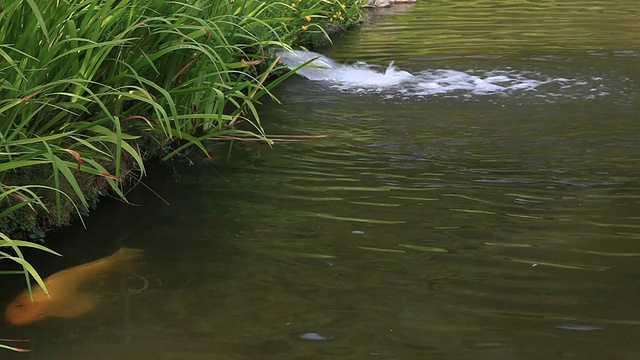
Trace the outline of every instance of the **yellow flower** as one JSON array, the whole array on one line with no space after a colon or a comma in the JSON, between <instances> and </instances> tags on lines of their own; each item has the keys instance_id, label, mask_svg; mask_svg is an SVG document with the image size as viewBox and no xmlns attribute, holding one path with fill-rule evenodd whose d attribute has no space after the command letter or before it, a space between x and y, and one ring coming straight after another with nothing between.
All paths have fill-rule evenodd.
<instances>
[{"instance_id":1,"label":"yellow flower","mask_svg":"<svg viewBox=\"0 0 640 360\"><path fill-rule=\"evenodd\" d=\"M333 18L331 18L330 17L329 22L333 22Z\"/></svg>"},{"instance_id":2,"label":"yellow flower","mask_svg":"<svg viewBox=\"0 0 640 360\"><path fill-rule=\"evenodd\" d=\"M308 26L304 25L301 26L302 30L307 30L308 28Z\"/></svg>"},{"instance_id":3,"label":"yellow flower","mask_svg":"<svg viewBox=\"0 0 640 360\"><path fill-rule=\"evenodd\" d=\"M311 21L311 17L309 16L305 16L305 18L307 21Z\"/></svg>"},{"instance_id":4,"label":"yellow flower","mask_svg":"<svg viewBox=\"0 0 640 360\"><path fill-rule=\"evenodd\" d=\"M342 4L341 5L341 6L344 10L346 7L346 5Z\"/></svg>"},{"instance_id":5,"label":"yellow flower","mask_svg":"<svg viewBox=\"0 0 640 360\"><path fill-rule=\"evenodd\" d=\"M341 15L340 20L344 20L344 16L343 18Z\"/></svg>"},{"instance_id":6,"label":"yellow flower","mask_svg":"<svg viewBox=\"0 0 640 360\"><path fill-rule=\"evenodd\" d=\"M296 7L296 3L292 3L291 5L294 9Z\"/></svg>"}]
</instances>

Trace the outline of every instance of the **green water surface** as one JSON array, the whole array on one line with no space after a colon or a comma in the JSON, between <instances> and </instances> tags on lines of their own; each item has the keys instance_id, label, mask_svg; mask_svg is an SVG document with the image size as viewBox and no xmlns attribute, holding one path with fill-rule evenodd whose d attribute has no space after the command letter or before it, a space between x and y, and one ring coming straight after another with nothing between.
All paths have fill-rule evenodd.
<instances>
[{"instance_id":1,"label":"green water surface","mask_svg":"<svg viewBox=\"0 0 640 360\"><path fill-rule=\"evenodd\" d=\"M147 290L132 294L127 288L140 286L136 279L123 279L123 286L103 295L103 305L78 319L48 319L22 328L0 324L0 337L31 338L29 354L0 353L2 359L70 360L81 359L158 360L243 359L467 359L471 360L640 359L640 177L640 8L636 0L582 1L465 1L425 0L391 15L375 15L377 20L345 36L324 52L339 62L385 65L392 60L404 70L452 69L463 72L513 71L543 78L570 78L567 86L540 87L532 91L486 94L463 92L408 97L397 91L347 91L299 78L292 78L276 92L283 105L265 104L262 119L271 134L326 134L326 138L297 142L278 142L273 149L261 144L237 144L227 165L225 148L212 151L218 157L208 162L195 155L151 172L147 183L162 199L140 186L131 197L136 206L107 202L88 219L88 229L73 228L54 239L65 259L41 258L51 264L48 273L107 255L122 245L146 249ZM1 294L6 303L21 289L17 278Z\"/></svg>"}]
</instances>

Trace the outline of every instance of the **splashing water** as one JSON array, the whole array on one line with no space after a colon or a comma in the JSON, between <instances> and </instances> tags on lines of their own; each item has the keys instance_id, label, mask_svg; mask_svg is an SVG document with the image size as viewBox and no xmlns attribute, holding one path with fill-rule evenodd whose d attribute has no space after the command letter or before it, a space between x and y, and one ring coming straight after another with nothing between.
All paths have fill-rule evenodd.
<instances>
[{"instance_id":1,"label":"splashing water","mask_svg":"<svg viewBox=\"0 0 640 360\"><path fill-rule=\"evenodd\" d=\"M292 69L310 61L308 65L297 70L297 74L310 80L324 82L341 91L354 92L391 92L403 96L423 96L441 94L485 95L495 94L504 95L515 93L527 93L531 95L557 97L563 89L574 88L572 94L564 96L585 98L609 95L600 78L594 78L586 80L570 79L559 77L550 77L534 72L519 72L513 69L484 71L480 70L459 71L450 69L431 69L412 73L397 69L392 61L386 68L361 62L350 64L341 64L319 53L297 50L293 52L280 52L281 62ZM576 94L577 88L581 88L581 94Z\"/></svg>"},{"instance_id":2,"label":"splashing water","mask_svg":"<svg viewBox=\"0 0 640 360\"><path fill-rule=\"evenodd\" d=\"M287 65L292 69L303 64L308 61L313 60L306 67L300 68L297 72L299 75L311 80L318 81L324 81L343 85L347 87L387 87L401 84L412 80L415 76L407 72L396 69L392 62L383 73L373 69L368 64L361 62L351 65L346 65L340 64L329 58L317 53L306 51L296 51L294 52L282 52L278 54L281 58L281 62Z\"/></svg>"}]
</instances>

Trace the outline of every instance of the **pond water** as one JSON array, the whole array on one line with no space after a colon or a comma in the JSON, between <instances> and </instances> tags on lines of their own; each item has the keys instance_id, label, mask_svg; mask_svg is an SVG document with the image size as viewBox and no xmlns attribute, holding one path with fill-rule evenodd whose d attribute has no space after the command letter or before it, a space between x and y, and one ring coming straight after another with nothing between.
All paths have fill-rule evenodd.
<instances>
[{"instance_id":1,"label":"pond water","mask_svg":"<svg viewBox=\"0 0 640 360\"><path fill-rule=\"evenodd\" d=\"M261 110L270 134L324 134L328 137L300 142L279 142L273 149L257 144L237 145L227 165L223 149L212 162L194 156L152 171L147 184L156 194L140 186L130 197L136 206L105 202L87 221L87 230L76 226L51 241L66 257L38 256L45 274L108 255L120 246L146 249L146 290L138 293L113 288L103 294L103 306L76 319L46 319L28 326L0 325L1 338L30 338L30 354L1 353L1 359L187 359L472 359L519 360L552 359L637 359L640 353L638 304L640 264L640 9L636 0L580 1L424 1L394 14L375 15L376 21L346 35L324 53L339 71L314 78L293 77L276 91L283 105L268 104ZM21 289L21 279L3 280L3 304ZM141 287L129 277L121 288Z\"/></svg>"}]
</instances>

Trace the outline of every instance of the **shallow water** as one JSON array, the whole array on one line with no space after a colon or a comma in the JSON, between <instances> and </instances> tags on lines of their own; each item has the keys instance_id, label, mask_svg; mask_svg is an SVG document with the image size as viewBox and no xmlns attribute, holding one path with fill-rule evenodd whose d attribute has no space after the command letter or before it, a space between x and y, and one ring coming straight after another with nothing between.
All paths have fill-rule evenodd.
<instances>
[{"instance_id":1,"label":"shallow water","mask_svg":"<svg viewBox=\"0 0 640 360\"><path fill-rule=\"evenodd\" d=\"M262 145L237 145L230 165L225 164L226 149L215 150L219 158L206 162L195 156L153 171L147 183L162 199L141 187L131 196L137 207L105 202L88 220L88 229L73 228L51 240L66 258L38 257L48 273L107 255L122 245L146 249L148 288L140 294L127 291L135 279L123 279L123 286L104 293L103 307L78 319L48 319L23 328L0 324L0 338L31 338L29 354L2 353L1 359L416 359L637 359L639 351L637 306L640 247L640 161L639 86L640 21L636 1L425 1L347 35L324 53L336 65L384 74L391 60L403 80L388 84L364 75L365 83L332 76L316 79L292 78L276 92L284 105L266 104L262 116L271 134L327 134L326 138L297 142L280 142L272 149ZM20 278L8 280L0 297L6 302L21 289ZM484 81L508 88L477 91Z\"/></svg>"}]
</instances>

